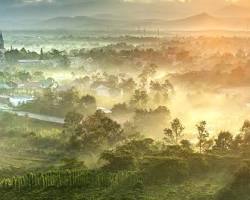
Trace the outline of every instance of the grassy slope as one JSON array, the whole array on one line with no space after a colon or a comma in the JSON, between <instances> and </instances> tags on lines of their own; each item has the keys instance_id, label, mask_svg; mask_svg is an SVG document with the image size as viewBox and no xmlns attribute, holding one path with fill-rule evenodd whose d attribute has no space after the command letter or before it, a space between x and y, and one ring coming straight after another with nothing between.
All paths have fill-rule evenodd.
<instances>
[{"instance_id":1,"label":"grassy slope","mask_svg":"<svg viewBox=\"0 0 250 200\"><path fill-rule=\"evenodd\" d=\"M30 119L25 117L21 117L5 113L0 113L0 161L1 165L0 168L0 172L5 171L4 175L8 175L8 170L13 175L19 174L19 171L24 171L33 168L40 168L44 166L48 166L51 159L51 155L55 152L54 148L50 148L47 144L52 141L60 134L62 129L61 125ZM44 141L44 148L42 142L40 146L38 146L36 141ZM36 133L36 135L32 137L30 136L31 132ZM0 176L4 176L1 172Z\"/></svg>"},{"instance_id":2,"label":"grassy slope","mask_svg":"<svg viewBox=\"0 0 250 200\"><path fill-rule=\"evenodd\" d=\"M1 175L8 175L4 168L14 168L15 175L22 174L22 170L25 171L30 168L40 168L48 166L50 159L44 151L35 153L37 149L28 141L24 133L33 131L41 135L46 134L46 131L50 132L53 129L60 131L61 127L55 124L28 119L24 117L11 116L7 116L0 113L0 124L5 125L0 127L0 151ZM36 190L24 192L8 191L0 191L0 200L49 200L88 200L131 200L129 199L140 200L137 195L134 189L124 187L121 185L119 189L111 190L113 189L91 188L60 189L52 188L45 190ZM190 180L178 185L170 184L155 185L145 186L143 193L143 199L148 200L213 200L217 191L223 187L227 181L226 176L223 174L219 175L214 175L209 177ZM13 170L10 170L9 174L13 176ZM29 128L26 131L27 123Z\"/></svg>"},{"instance_id":3,"label":"grassy slope","mask_svg":"<svg viewBox=\"0 0 250 200\"><path fill-rule=\"evenodd\" d=\"M178 185L173 185L165 184L167 185L156 186L150 187L145 189L146 193L146 196L148 200L197 200L211 200L215 199L216 194L224 185L225 184L220 181L212 179L206 179L204 180L188 181L182 184Z\"/></svg>"}]
</instances>

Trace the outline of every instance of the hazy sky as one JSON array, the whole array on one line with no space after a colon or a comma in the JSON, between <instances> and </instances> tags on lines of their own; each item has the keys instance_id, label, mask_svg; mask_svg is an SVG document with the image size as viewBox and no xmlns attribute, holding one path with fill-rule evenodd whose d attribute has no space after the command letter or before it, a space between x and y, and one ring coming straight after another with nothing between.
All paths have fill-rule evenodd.
<instances>
[{"instance_id":1,"label":"hazy sky","mask_svg":"<svg viewBox=\"0 0 250 200\"><path fill-rule=\"evenodd\" d=\"M108 14L114 15L115 17L122 16L157 18L161 17L170 18L176 18L190 15L191 14L197 14L201 12L212 12L228 4L232 1L226 0L0 0L0 15L1 19L9 19L13 21L23 19L41 19L59 16L74 16L85 15ZM250 0L238 0L237 3L245 6L250 5Z\"/></svg>"}]
</instances>

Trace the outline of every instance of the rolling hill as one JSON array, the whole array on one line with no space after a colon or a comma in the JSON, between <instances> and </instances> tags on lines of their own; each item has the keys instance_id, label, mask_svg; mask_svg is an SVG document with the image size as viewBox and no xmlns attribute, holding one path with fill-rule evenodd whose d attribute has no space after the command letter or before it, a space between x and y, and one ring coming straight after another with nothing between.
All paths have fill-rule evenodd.
<instances>
[{"instance_id":1,"label":"rolling hill","mask_svg":"<svg viewBox=\"0 0 250 200\"><path fill-rule=\"evenodd\" d=\"M37 23L30 27L37 29L67 29L90 30L96 30L117 29L122 30L135 29L141 27L148 29L152 29L160 28L166 30L204 30L246 30L250 25L250 18L226 17L220 17L211 15L207 13L199 13L201 14L191 16L184 18L174 20L156 19L123 19L112 17L107 18L97 17L99 16L91 17L86 16L68 17L61 17L53 18Z\"/></svg>"},{"instance_id":2,"label":"rolling hill","mask_svg":"<svg viewBox=\"0 0 250 200\"><path fill-rule=\"evenodd\" d=\"M215 11L213 14L216 16L220 17L224 17L233 18L231 17L238 18L249 18L250 16L250 8L248 7L244 7L236 5L232 5L234 4L227 6Z\"/></svg>"}]
</instances>

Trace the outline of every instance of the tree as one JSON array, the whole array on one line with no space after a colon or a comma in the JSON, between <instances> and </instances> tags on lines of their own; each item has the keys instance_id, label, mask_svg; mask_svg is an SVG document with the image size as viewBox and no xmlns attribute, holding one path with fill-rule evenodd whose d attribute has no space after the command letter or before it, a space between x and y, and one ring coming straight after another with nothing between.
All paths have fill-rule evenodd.
<instances>
[{"instance_id":1,"label":"tree","mask_svg":"<svg viewBox=\"0 0 250 200\"><path fill-rule=\"evenodd\" d=\"M241 132L243 136L243 142L244 146L250 146L250 121L248 120L246 120L243 125L241 129Z\"/></svg>"},{"instance_id":2,"label":"tree","mask_svg":"<svg viewBox=\"0 0 250 200\"><path fill-rule=\"evenodd\" d=\"M184 128L184 127L178 118L174 119L171 123L171 127L164 130L165 140L166 141L176 145L178 145L180 140L183 136L183 133L182 135Z\"/></svg>"},{"instance_id":3,"label":"tree","mask_svg":"<svg viewBox=\"0 0 250 200\"><path fill-rule=\"evenodd\" d=\"M192 145L190 141L188 140L181 140L180 145L181 143L181 146L183 149L191 151L192 149Z\"/></svg>"},{"instance_id":4,"label":"tree","mask_svg":"<svg viewBox=\"0 0 250 200\"><path fill-rule=\"evenodd\" d=\"M71 62L67 55L63 55L60 59L61 60L59 60L61 65L63 66L61 67L69 67L71 63Z\"/></svg>"},{"instance_id":5,"label":"tree","mask_svg":"<svg viewBox=\"0 0 250 200\"><path fill-rule=\"evenodd\" d=\"M80 105L79 105L80 107L79 108L81 113L85 111L86 112L88 113L86 114L94 114L96 110L97 106L96 105L96 100L94 96L88 95L83 96L80 100Z\"/></svg>"},{"instance_id":6,"label":"tree","mask_svg":"<svg viewBox=\"0 0 250 200\"><path fill-rule=\"evenodd\" d=\"M242 154L248 155L250 151L250 121L248 120L246 120L242 126L240 130L241 131L234 139L232 143L232 149L236 151L238 151L240 150Z\"/></svg>"},{"instance_id":7,"label":"tree","mask_svg":"<svg viewBox=\"0 0 250 200\"><path fill-rule=\"evenodd\" d=\"M167 125L170 120L170 112L168 108L164 106L159 106L159 107L153 110L154 109L136 109L135 112L133 119L134 120L134 124L142 134L146 134L154 132L155 134L157 133L161 133L164 128L166 123Z\"/></svg>"},{"instance_id":8,"label":"tree","mask_svg":"<svg viewBox=\"0 0 250 200\"><path fill-rule=\"evenodd\" d=\"M136 165L135 159L131 154L125 153L124 154L115 152L113 151L105 151L101 154L100 159L101 159L107 162L103 165L103 169L110 171L128 170L134 170L134 169Z\"/></svg>"},{"instance_id":9,"label":"tree","mask_svg":"<svg viewBox=\"0 0 250 200\"><path fill-rule=\"evenodd\" d=\"M43 90L43 96L42 96L37 100L40 101L43 106L49 108L46 110L53 110L54 108L54 106L57 102L58 98L57 93L56 93L51 90L53 89L47 88Z\"/></svg>"},{"instance_id":10,"label":"tree","mask_svg":"<svg viewBox=\"0 0 250 200\"><path fill-rule=\"evenodd\" d=\"M129 153L136 157L143 157L144 155L148 155L152 154L154 147L154 140L150 138L143 138L141 139L136 139L130 140L126 143L122 145L117 147L116 150L117 152L124 153L124 154Z\"/></svg>"},{"instance_id":11,"label":"tree","mask_svg":"<svg viewBox=\"0 0 250 200\"><path fill-rule=\"evenodd\" d=\"M149 98L149 97L146 91L140 90L135 90L134 94L130 102L131 105L138 108L145 108L146 104L147 105Z\"/></svg>"},{"instance_id":12,"label":"tree","mask_svg":"<svg viewBox=\"0 0 250 200\"><path fill-rule=\"evenodd\" d=\"M71 63L70 60L67 55L65 51L60 51L56 49L53 49L48 53L47 54L48 59L52 59L57 60L59 64L63 67L69 67ZM43 57L45 57L44 55Z\"/></svg>"},{"instance_id":13,"label":"tree","mask_svg":"<svg viewBox=\"0 0 250 200\"><path fill-rule=\"evenodd\" d=\"M44 73L40 71L37 71L32 74L33 80L39 81L43 81L45 78Z\"/></svg>"},{"instance_id":14,"label":"tree","mask_svg":"<svg viewBox=\"0 0 250 200\"><path fill-rule=\"evenodd\" d=\"M160 104L161 102L161 93L163 89L162 85L157 81L152 81L150 82L150 86L151 92L152 90L155 94L154 95L154 101L156 104Z\"/></svg>"},{"instance_id":15,"label":"tree","mask_svg":"<svg viewBox=\"0 0 250 200\"><path fill-rule=\"evenodd\" d=\"M65 117L64 124L63 135L65 140L70 140L75 136L75 132L77 129L81 124L84 119L83 115L82 115L79 113L74 112L71 112L67 113Z\"/></svg>"},{"instance_id":16,"label":"tree","mask_svg":"<svg viewBox=\"0 0 250 200\"><path fill-rule=\"evenodd\" d=\"M59 95L61 99L60 98L60 103L64 108L64 109L68 110L66 109L72 109L72 107L79 102L79 92L74 88L72 88L66 91L61 92Z\"/></svg>"},{"instance_id":17,"label":"tree","mask_svg":"<svg viewBox=\"0 0 250 200\"><path fill-rule=\"evenodd\" d=\"M240 150L240 149L242 146L243 142L243 138L242 134L239 134L235 136L232 142L231 146L232 150L236 151Z\"/></svg>"},{"instance_id":18,"label":"tree","mask_svg":"<svg viewBox=\"0 0 250 200\"><path fill-rule=\"evenodd\" d=\"M110 151L105 151L105 152L101 154L101 159L102 159L108 162L103 168L117 170L131 169L135 168L135 164L138 163L139 160L145 156L149 156L153 154L153 153L156 149L156 147L154 143L154 140L150 138L147 138L143 139L137 139L131 140L116 147L114 150Z\"/></svg>"},{"instance_id":19,"label":"tree","mask_svg":"<svg viewBox=\"0 0 250 200\"><path fill-rule=\"evenodd\" d=\"M63 51L60 51L56 49L52 49L49 53L52 58L57 58L62 56Z\"/></svg>"},{"instance_id":20,"label":"tree","mask_svg":"<svg viewBox=\"0 0 250 200\"><path fill-rule=\"evenodd\" d=\"M203 152L206 148L206 145L208 141L209 134L206 127L207 124L206 121L203 121L199 122L196 126L198 133L198 144L197 144L199 148L199 152L202 153L202 150Z\"/></svg>"},{"instance_id":21,"label":"tree","mask_svg":"<svg viewBox=\"0 0 250 200\"><path fill-rule=\"evenodd\" d=\"M233 136L230 132L226 131L221 131L223 132L220 132L217 138L216 140L215 138L215 146L213 147L215 150L219 150L219 151L223 152L227 151L231 149L233 140Z\"/></svg>"},{"instance_id":22,"label":"tree","mask_svg":"<svg viewBox=\"0 0 250 200\"><path fill-rule=\"evenodd\" d=\"M27 81L31 80L32 77L30 73L25 71L20 71L16 73L15 76L20 80L24 82Z\"/></svg>"},{"instance_id":23,"label":"tree","mask_svg":"<svg viewBox=\"0 0 250 200\"><path fill-rule=\"evenodd\" d=\"M40 55L39 59L42 60L44 59L43 47L42 49L41 47L40 51Z\"/></svg>"},{"instance_id":24,"label":"tree","mask_svg":"<svg viewBox=\"0 0 250 200\"><path fill-rule=\"evenodd\" d=\"M124 123L123 126L124 135L128 141L130 140L142 138L143 137L140 133L140 132L136 126L133 122L128 121Z\"/></svg>"},{"instance_id":25,"label":"tree","mask_svg":"<svg viewBox=\"0 0 250 200\"><path fill-rule=\"evenodd\" d=\"M120 88L124 90L122 91L125 93L131 93L132 90L133 92L136 87L136 82L132 79L134 78L130 78L128 79L122 79L121 83L119 85Z\"/></svg>"},{"instance_id":26,"label":"tree","mask_svg":"<svg viewBox=\"0 0 250 200\"><path fill-rule=\"evenodd\" d=\"M97 150L105 146L109 147L114 145L118 142L124 139L123 132L123 131L120 125L116 122L107 117L104 113L100 111L96 111L96 113L95 114L90 116L83 120L82 121L76 129L74 130L73 135L71 138L71 143L72 147L78 148L82 148L86 150Z\"/></svg>"},{"instance_id":27,"label":"tree","mask_svg":"<svg viewBox=\"0 0 250 200\"><path fill-rule=\"evenodd\" d=\"M80 125L83 120L83 115L80 114L75 112L70 112L66 114L64 122L64 128L66 128L66 129L71 131L72 132Z\"/></svg>"},{"instance_id":28,"label":"tree","mask_svg":"<svg viewBox=\"0 0 250 200\"><path fill-rule=\"evenodd\" d=\"M141 87L144 88L145 88L149 79L155 74L158 67L158 66L154 64L150 64L150 65L145 66L142 72L139 76L138 78L140 79L141 83Z\"/></svg>"},{"instance_id":29,"label":"tree","mask_svg":"<svg viewBox=\"0 0 250 200\"><path fill-rule=\"evenodd\" d=\"M117 103L119 104L115 104L112 109L112 112L114 115L125 114L130 112L130 110L127 105L126 103Z\"/></svg>"},{"instance_id":30,"label":"tree","mask_svg":"<svg viewBox=\"0 0 250 200\"><path fill-rule=\"evenodd\" d=\"M157 81L151 81L150 84L150 88L151 90L154 94L154 99L155 103L162 103L160 102L166 103L166 102L169 98L169 94L173 93L174 91L173 85L171 84L169 80L165 80L164 83L161 83Z\"/></svg>"},{"instance_id":31,"label":"tree","mask_svg":"<svg viewBox=\"0 0 250 200\"><path fill-rule=\"evenodd\" d=\"M87 106L86 107L90 105L94 105L92 104L96 105L96 101L95 97L94 97L90 95L87 95L83 96L80 100L81 103L85 105L83 106Z\"/></svg>"},{"instance_id":32,"label":"tree","mask_svg":"<svg viewBox=\"0 0 250 200\"><path fill-rule=\"evenodd\" d=\"M245 120L241 129L241 133L242 132L245 134L249 132L250 132L250 121L248 120L246 120L246 122Z\"/></svg>"},{"instance_id":33,"label":"tree","mask_svg":"<svg viewBox=\"0 0 250 200\"><path fill-rule=\"evenodd\" d=\"M174 87L167 78L164 83L163 85L162 83L163 92L163 96L165 101L169 99L169 94L173 94L174 92Z\"/></svg>"}]
</instances>

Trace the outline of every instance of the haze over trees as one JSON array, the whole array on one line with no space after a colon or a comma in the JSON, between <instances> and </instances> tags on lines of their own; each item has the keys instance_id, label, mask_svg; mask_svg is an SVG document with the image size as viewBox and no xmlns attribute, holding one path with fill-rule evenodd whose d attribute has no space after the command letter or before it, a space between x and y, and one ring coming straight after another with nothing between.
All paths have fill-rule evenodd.
<instances>
[{"instance_id":1,"label":"haze over trees","mask_svg":"<svg viewBox=\"0 0 250 200\"><path fill-rule=\"evenodd\" d=\"M100 32L88 32L76 31L10 32L6 42L5 59L1 63L0 82L0 194L3 200L22 199L58 199L81 200L85 199L110 200L150 200L232 200L236 199L247 200L249 196L249 155L250 151L249 92L249 60L250 44L247 33L228 32L224 33L179 33L171 34L159 29L145 30L124 31L120 37L120 31ZM204 14L198 16L206 19L211 17Z\"/></svg>"}]
</instances>

